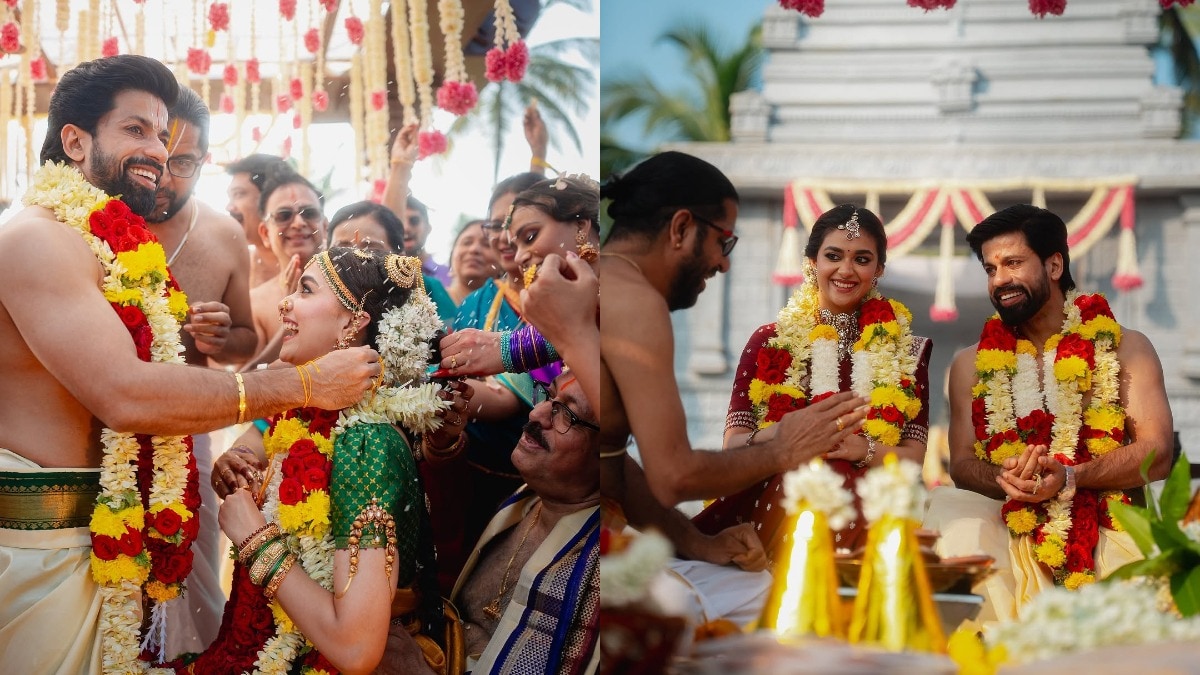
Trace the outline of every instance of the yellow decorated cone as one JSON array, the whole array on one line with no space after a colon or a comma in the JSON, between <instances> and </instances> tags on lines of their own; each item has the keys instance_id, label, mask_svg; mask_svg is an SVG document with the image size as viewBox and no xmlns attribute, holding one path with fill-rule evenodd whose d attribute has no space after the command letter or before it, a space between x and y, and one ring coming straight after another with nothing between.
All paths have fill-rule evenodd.
<instances>
[{"instance_id":1,"label":"yellow decorated cone","mask_svg":"<svg viewBox=\"0 0 1200 675\"><path fill-rule=\"evenodd\" d=\"M782 636L808 635L845 637L845 624L838 595L838 583L834 560L832 535L825 514L810 508L788 517L786 526L791 532L782 548L783 553L775 562L774 581L760 620L760 627L773 631Z\"/></svg>"},{"instance_id":2,"label":"yellow decorated cone","mask_svg":"<svg viewBox=\"0 0 1200 675\"><path fill-rule=\"evenodd\" d=\"M872 643L892 651L913 650L946 653L946 643L915 532L919 524L915 517L924 501L924 490L920 483L920 467L911 461L900 461L890 453L882 466L872 470L860 482L858 488L866 517L870 526L848 637L850 643Z\"/></svg>"}]
</instances>

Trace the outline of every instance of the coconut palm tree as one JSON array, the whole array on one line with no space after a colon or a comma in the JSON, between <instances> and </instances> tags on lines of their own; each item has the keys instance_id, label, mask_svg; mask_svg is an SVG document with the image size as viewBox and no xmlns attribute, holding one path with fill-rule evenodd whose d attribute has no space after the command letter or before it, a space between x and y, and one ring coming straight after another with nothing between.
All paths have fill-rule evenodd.
<instances>
[{"instance_id":1,"label":"coconut palm tree","mask_svg":"<svg viewBox=\"0 0 1200 675\"><path fill-rule=\"evenodd\" d=\"M764 58L761 42L761 26L753 27L744 43L730 50L721 47L711 31L705 25L685 23L671 29L659 38L683 51L687 58L689 87L680 91L665 91L646 73L636 73L604 80L602 84L601 127L609 130L639 121L645 135L657 142L675 140L723 142L730 139L730 121L729 102L732 94L749 88L757 82ZM622 157L614 141L611 157ZM643 155L649 148L637 150Z\"/></svg>"}]
</instances>

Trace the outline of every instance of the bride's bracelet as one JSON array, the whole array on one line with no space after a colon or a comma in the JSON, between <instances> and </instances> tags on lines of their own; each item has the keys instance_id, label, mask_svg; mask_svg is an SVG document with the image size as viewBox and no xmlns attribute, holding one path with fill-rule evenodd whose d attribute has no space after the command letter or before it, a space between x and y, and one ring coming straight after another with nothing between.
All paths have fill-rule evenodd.
<instances>
[{"instance_id":1,"label":"bride's bracelet","mask_svg":"<svg viewBox=\"0 0 1200 675\"><path fill-rule=\"evenodd\" d=\"M282 535L278 525L273 522L269 522L256 530L239 544L238 549L238 559L243 565L248 564L254 553L258 551L265 543Z\"/></svg>"},{"instance_id":2,"label":"bride's bracelet","mask_svg":"<svg viewBox=\"0 0 1200 675\"><path fill-rule=\"evenodd\" d=\"M863 459L855 463L855 468L865 468L869 466L875 455L876 451L876 440L870 436L865 436L867 443L867 451Z\"/></svg>"}]
</instances>

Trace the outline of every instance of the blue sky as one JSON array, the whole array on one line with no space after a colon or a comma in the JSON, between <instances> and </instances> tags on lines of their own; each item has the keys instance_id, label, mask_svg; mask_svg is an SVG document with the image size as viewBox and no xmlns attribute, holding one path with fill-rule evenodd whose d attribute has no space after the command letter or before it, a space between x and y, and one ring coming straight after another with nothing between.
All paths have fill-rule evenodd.
<instances>
[{"instance_id":1,"label":"blue sky","mask_svg":"<svg viewBox=\"0 0 1200 675\"><path fill-rule=\"evenodd\" d=\"M664 43L656 43L657 38L670 28L686 21L699 22L721 37L724 46L732 49L744 40L752 26L760 21L766 8L773 0L603 0L600 14L602 43L601 56L602 82L613 76L628 76L646 69L660 86L670 91L682 89L686 86L685 61L678 50ZM618 137L632 145L645 146L640 140L640 130L622 127ZM644 64L654 64L651 69Z\"/></svg>"}]
</instances>

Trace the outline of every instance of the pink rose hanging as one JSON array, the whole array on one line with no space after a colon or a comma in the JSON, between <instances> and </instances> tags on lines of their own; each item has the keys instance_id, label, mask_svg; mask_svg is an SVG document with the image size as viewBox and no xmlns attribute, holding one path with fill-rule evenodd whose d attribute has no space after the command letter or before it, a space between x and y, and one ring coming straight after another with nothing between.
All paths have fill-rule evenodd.
<instances>
[{"instance_id":1,"label":"pink rose hanging","mask_svg":"<svg viewBox=\"0 0 1200 675\"><path fill-rule=\"evenodd\" d=\"M1067 0L1029 0L1029 8L1031 12L1039 18L1044 18L1046 14L1062 15L1067 4Z\"/></svg>"},{"instance_id":2,"label":"pink rose hanging","mask_svg":"<svg viewBox=\"0 0 1200 675\"><path fill-rule=\"evenodd\" d=\"M320 47L320 36L317 28L310 28L304 35L304 44L307 51L312 54L316 54Z\"/></svg>"},{"instance_id":3,"label":"pink rose hanging","mask_svg":"<svg viewBox=\"0 0 1200 675\"><path fill-rule=\"evenodd\" d=\"M45 81L47 78L47 64L44 55L40 55L35 59L31 60L30 65L30 74L34 81Z\"/></svg>"},{"instance_id":4,"label":"pink rose hanging","mask_svg":"<svg viewBox=\"0 0 1200 675\"><path fill-rule=\"evenodd\" d=\"M509 45L506 56L506 76L509 81L514 82L520 82L523 78L529 62L529 53L526 44L521 39Z\"/></svg>"},{"instance_id":5,"label":"pink rose hanging","mask_svg":"<svg viewBox=\"0 0 1200 675\"><path fill-rule=\"evenodd\" d=\"M478 100L478 94L473 83L469 82L446 81L437 91L437 104L441 108L457 115L464 115L475 106Z\"/></svg>"},{"instance_id":6,"label":"pink rose hanging","mask_svg":"<svg viewBox=\"0 0 1200 675\"><path fill-rule=\"evenodd\" d=\"M227 3L213 3L210 7L208 17L211 29L215 32L228 30L230 21L229 7Z\"/></svg>"},{"instance_id":7,"label":"pink rose hanging","mask_svg":"<svg viewBox=\"0 0 1200 675\"><path fill-rule=\"evenodd\" d=\"M237 85L239 80L239 76L237 68L234 64L227 64L223 70L223 82L228 87L233 87Z\"/></svg>"},{"instance_id":8,"label":"pink rose hanging","mask_svg":"<svg viewBox=\"0 0 1200 675\"><path fill-rule=\"evenodd\" d=\"M0 49L7 53L14 53L20 50L19 28L15 22L9 21L4 24L0 29Z\"/></svg>"},{"instance_id":9,"label":"pink rose hanging","mask_svg":"<svg viewBox=\"0 0 1200 675\"><path fill-rule=\"evenodd\" d=\"M956 0L908 0L909 7L921 8L927 12L940 8L949 9L954 7Z\"/></svg>"},{"instance_id":10,"label":"pink rose hanging","mask_svg":"<svg viewBox=\"0 0 1200 675\"><path fill-rule=\"evenodd\" d=\"M345 19L345 27L349 38L352 43L356 45L361 45L363 41L365 32L362 20L354 16Z\"/></svg>"},{"instance_id":11,"label":"pink rose hanging","mask_svg":"<svg viewBox=\"0 0 1200 675\"><path fill-rule=\"evenodd\" d=\"M261 81L259 60L255 58L251 58L246 61L246 78L249 83L256 84Z\"/></svg>"},{"instance_id":12,"label":"pink rose hanging","mask_svg":"<svg viewBox=\"0 0 1200 675\"><path fill-rule=\"evenodd\" d=\"M279 0L279 11L281 16L286 20L290 21L294 19L296 11L297 4L296 0Z\"/></svg>"},{"instance_id":13,"label":"pink rose hanging","mask_svg":"<svg viewBox=\"0 0 1200 675\"><path fill-rule=\"evenodd\" d=\"M432 155L444 153L448 147L447 139L442 133L436 130L421 132L419 135L419 154L418 159L423 159Z\"/></svg>"},{"instance_id":14,"label":"pink rose hanging","mask_svg":"<svg viewBox=\"0 0 1200 675\"><path fill-rule=\"evenodd\" d=\"M803 14L812 18L818 18L823 14L824 8L824 0L779 0L780 5L784 8L798 11Z\"/></svg>"},{"instance_id":15,"label":"pink rose hanging","mask_svg":"<svg viewBox=\"0 0 1200 675\"><path fill-rule=\"evenodd\" d=\"M219 109L226 114L232 114L235 110L235 103L233 97L227 93L223 93L220 98L219 105Z\"/></svg>"},{"instance_id":16,"label":"pink rose hanging","mask_svg":"<svg viewBox=\"0 0 1200 675\"><path fill-rule=\"evenodd\" d=\"M115 36L106 38L102 43L101 54L102 57L109 57L117 55L120 53L118 40Z\"/></svg>"},{"instance_id":17,"label":"pink rose hanging","mask_svg":"<svg viewBox=\"0 0 1200 675\"><path fill-rule=\"evenodd\" d=\"M212 64L212 59L210 54L207 50L198 48L188 48L187 55L187 63L189 71L197 75L206 75L210 69Z\"/></svg>"},{"instance_id":18,"label":"pink rose hanging","mask_svg":"<svg viewBox=\"0 0 1200 675\"><path fill-rule=\"evenodd\" d=\"M323 112L328 109L329 99L328 93L323 89L319 89L312 93L312 102L314 110L318 112Z\"/></svg>"}]
</instances>

